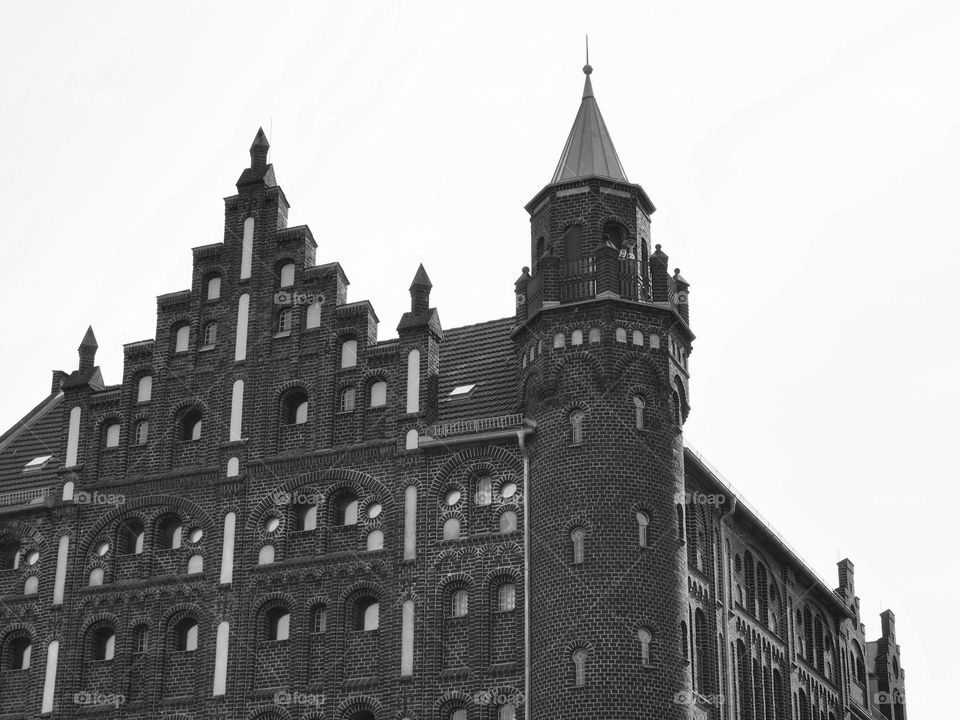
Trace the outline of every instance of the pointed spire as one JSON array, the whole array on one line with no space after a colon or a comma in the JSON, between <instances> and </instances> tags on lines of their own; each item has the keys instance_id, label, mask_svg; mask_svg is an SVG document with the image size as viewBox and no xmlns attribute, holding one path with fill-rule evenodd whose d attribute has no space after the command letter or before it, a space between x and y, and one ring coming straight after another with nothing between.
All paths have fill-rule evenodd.
<instances>
[{"instance_id":1,"label":"pointed spire","mask_svg":"<svg viewBox=\"0 0 960 720\"><path fill-rule=\"evenodd\" d=\"M590 76L593 70L589 63L584 66L585 80L582 102L553 177L551 183L594 175L627 182L627 178L595 99Z\"/></svg>"},{"instance_id":2,"label":"pointed spire","mask_svg":"<svg viewBox=\"0 0 960 720\"><path fill-rule=\"evenodd\" d=\"M94 367L95 357L98 348L98 344L93 331L92 326L89 326L78 349L79 359L79 370L82 371L90 370Z\"/></svg>"},{"instance_id":3,"label":"pointed spire","mask_svg":"<svg viewBox=\"0 0 960 720\"><path fill-rule=\"evenodd\" d=\"M412 291L415 286L421 286L429 288L432 288L432 284L422 263L420 263L410 288Z\"/></svg>"},{"instance_id":4,"label":"pointed spire","mask_svg":"<svg viewBox=\"0 0 960 720\"><path fill-rule=\"evenodd\" d=\"M428 276L422 263L421 262L409 289L411 297L411 314L418 315L425 312L429 309L429 301L432 284Z\"/></svg>"},{"instance_id":5,"label":"pointed spire","mask_svg":"<svg viewBox=\"0 0 960 720\"><path fill-rule=\"evenodd\" d=\"M261 168L266 166L267 154L270 146L262 127L260 127L250 148L251 162L251 168Z\"/></svg>"}]
</instances>

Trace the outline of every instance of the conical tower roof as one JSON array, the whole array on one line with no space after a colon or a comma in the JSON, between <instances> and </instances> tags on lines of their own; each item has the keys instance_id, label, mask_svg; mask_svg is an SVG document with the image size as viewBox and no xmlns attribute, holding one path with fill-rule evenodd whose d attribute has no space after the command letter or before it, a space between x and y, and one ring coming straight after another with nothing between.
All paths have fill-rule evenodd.
<instances>
[{"instance_id":1,"label":"conical tower roof","mask_svg":"<svg viewBox=\"0 0 960 720\"><path fill-rule=\"evenodd\" d=\"M581 104L553 177L551 183L595 175L625 182L629 182L624 171L594 96L590 76L593 68L588 64L583 67L586 75L583 95Z\"/></svg>"}]
</instances>

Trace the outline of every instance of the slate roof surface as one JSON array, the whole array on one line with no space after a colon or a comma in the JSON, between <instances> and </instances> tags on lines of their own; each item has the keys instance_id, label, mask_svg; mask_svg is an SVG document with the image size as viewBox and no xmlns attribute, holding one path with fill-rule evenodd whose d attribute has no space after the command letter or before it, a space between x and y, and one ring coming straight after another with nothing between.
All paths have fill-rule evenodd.
<instances>
[{"instance_id":1,"label":"slate roof surface","mask_svg":"<svg viewBox=\"0 0 960 720\"><path fill-rule=\"evenodd\" d=\"M56 469L63 465L64 458L57 455L61 446L64 418L62 401L63 395L50 395L0 438L0 500L6 493L39 488L51 488L58 484ZM36 457L54 455L44 466L24 472L25 465Z\"/></svg>"},{"instance_id":2,"label":"slate roof surface","mask_svg":"<svg viewBox=\"0 0 960 720\"><path fill-rule=\"evenodd\" d=\"M519 404L517 367L510 333L514 324L514 317L500 319L452 329L444 329L444 338L440 348L439 423L506 415L517 412ZM454 387L476 383L474 390L466 397L451 400L448 395Z\"/></svg>"}]
</instances>

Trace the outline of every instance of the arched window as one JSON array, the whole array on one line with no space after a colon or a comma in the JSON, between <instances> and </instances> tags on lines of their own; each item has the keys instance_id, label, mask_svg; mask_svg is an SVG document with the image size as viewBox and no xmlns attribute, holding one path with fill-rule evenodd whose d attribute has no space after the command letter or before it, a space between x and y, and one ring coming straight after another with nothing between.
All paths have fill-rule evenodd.
<instances>
[{"instance_id":1,"label":"arched window","mask_svg":"<svg viewBox=\"0 0 960 720\"><path fill-rule=\"evenodd\" d=\"M152 376L148 375L144 375L138 380L137 401L139 403L143 403L151 400L152 390Z\"/></svg>"},{"instance_id":2,"label":"arched window","mask_svg":"<svg viewBox=\"0 0 960 720\"><path fill-rule=\"evenodd\" d=\"M382 550L384 546L384 535L382 530L376 529L378 530L373 530L367 535L366 542L366 547L367 551L371 551Z\"/></svg>"},{"instance_id":3,"label":"arched window","mask_svg":"<svg viewBox=\"0 0 960 720\"><path fill-rule=\"evenodd\" d=\"M357 496L351 492L346 492L341 494L336 498L335 507L336 513L335 520L335 524L341 526L349 526L357 524L359 503Z\"/></svg>"},{"instance_id":4,"label":"arched window","mask_svg":"<svg viewBox=\"0 0 960 720\"><path fill-rule=\"evenodd\" d=\"M569 418L571 434L571 445L580 445L583 441L583 428L584 414L582 411L576 410L570 414Z\"/></svg>"},{"instance_id":5,"label":"arched window","mask_svg":"<svg viewBox=\"0 0 960 720\"><path fill-rule=\"evenodd\" d=\"M405 436L405 450L415 450L419 448L419 432L415 429L409 429Z\"/></svg>"},{"instance_id":6,"label":"arched window","mask_svg":"<svg viewBox=\"0 0 960 720\"><path fill-rule=\"evenodd\" d=\"M650 349L659 349L660 345L660 339L659 335L655 334L651 334L649 337L650 343Z\"/></svg>"},{"instance_id":7,"label":"arched window","mask_svg":"<svg viewBox=\"0 0 960 720\"><path fill-rule=\"evenodd\" d=\"M156 546L158 550L177 549L181 547L182 539L182 525L180 519L175 516L167 516L158 523L156 539Z\"/></svg>"},{"instance_id":8,"label":"arched window","mask_svg":"<svg viewBox=\"0 0 960 720\"><path fill-rule=\"evenodd\" d=\"M343 342L341 349L341 367L344 368L354 367L357 363L357 340L349 339Z\"/></svg>"},{"instance_id":9,"label":"arched window","mask_svg":"<svg viewBox=\"0 0 960 720\"><path fill-rule=\"evenodd\" d=\"M181 428L180 440L185 441L195 441L201 439L202 421L202 415L199 409L193 408L184 415L181 421Z\"/></svg>"},{"instance_id":10,"label":"arched window","mask_svg":"<svg viewBox=\"0 0 960 720\"><path fill-rule=\"evenodd\" d=\"M681 637L682 655L685 661L689 662L690 658L690 649L688 628L686 621L681 620Z\"/></svg>"},{"instance_id":11,"label":"arched window","mask_svg":"<svg viewBox=\"0 0 960 720\"><path fill-rule=\"evenodd\" d=\"M13 639L10 645L10 662L9 669L16 670L25 670L30 668L32 646L30 638L21 636Z\"/></svg>"},{"instance_id":12,"label":"arched window","mask_svg":"<svg viewBox=\"0 0 960 720\"><path fill-rule=\"evenodd\" d=\"M632 343L633 345L642 347L644 343L642 331L638 330L634 330L632 334Z\"/></svg>"},{"instance_id":13,"label":"arched window","mask_svg":"<svg viewBox=\"0 0 960 720\"><path fill-rule=\"evenodd\" d=\"M219 299L221 290L221 276L212 276L207 280L206 289L206 300L211 301Z\"/></svg>"},{"instance_id":14,"label":"arched window","mask_svg":"<svg viewBox=\"0 0 960 720\"><path fill-rule=\"evenodd\" d=\"M327 610L325 606L321 605L317 605L312 608L311 615L311 631L314 633L325 633L327 628Z\"/></svg>"},{"instance_id":15,"label":"arched window","mask_svg":"<svg viewBox=\"0 0 960 720\"><path fill-rule=\"evenodd\" d=\"M357 603L356 608L355 629L359 631L368 631L377 630L379 626L379 601L375 598L370 597L360 599Z\"/></svg>"},{"instance_id":16,"label":"arched window","mask_svg":"<svg viewBox=\"0 0 960 720\"><path fill-rule=\"evenodd\" d=\"M639 541L640 548L644 548L648 547L648 540L649 516L644 512L637 512L636 517L638 525Z\"/></svg>"},{"instance_id":17,"label":"arched window","mask_svg":"<svg viewBox=\"0 0 960 720\"><path fill-rule=\"evenodd\" d=\"M146 444L148 440L149 424L147 420L141 420L136 423L135 430L135 443L138 445L142 445Z\"/></svg>"},{"instance_id":18,"label":"arched window","mask_svg":"<svg viewBox=\"0 0 960 720\"><path fill-rule=\"evenodd\" d=\"M446 520L443 525L443 540L447 541L452 540L460 540L460 520L454 516Z\"/></svg>"},{"instance_id":19,"label":"arched window","mask_svg":"<svg viewBox=\"0 0 960 720\"><path fill-rule=\"evenodd\" d=\"M104 581L104 570L99 567L95 567L90 572L88 578L88 586L93 587L102 586Z\"/></svg>"},{"instance_id":20,"label":"arched window","mask_svg":"<svg viewBox=\"0 0 960 720\"><path fill-rule=\"evenodd\" d=\"M451 617L456 618L467 616L468 611L468 592L464 589L458 589L451 594Z\"/></svg>"},{"instance_id":21,"label":"arched window","mask_svg":"<svg viewBox=\"0 0 960 720\"><path fill-rule=\"evenodd\" d=\"M636 429L641 430L645 427L644 421L645 405L644 399L638 395L634 395L632 398L632 402L634 407L635 423Z\"/></svg>"},{"instance_id":22,"label":"arched window","mask_svg":"<svg viewBox=\"0 0 960 720\"><path fill-rule=\"evenodd\" d=\"M282 419L285 424L303 424L307 422L308 416L308 395L302 390L297 389L289 391L285 394L281 403L281 407Z\"/></svg>"},{"instance_id":23,"label":"arched window","mask_svg":"<svg viewBox=\"0 0 960 720\"><path fill-rule=\"evenodd\" d=\"M277 320L277 333L289 333L292 327L292 309L288 308L284 308L278 313Z\"/></svg>"},{"instance_id":24,"label":"arched window","mask_svg":"<svg viewBox=\"0 0 960 720\"><path fill-rule=\"evenodd\" d=\"M571 344L575 346L582 345L583 341L583 334L581 330L577 329L572 332L571 337Z\"/></svg>"},{"instance_id":25,"label":"arched window","mask_svg":"<svg viewBox=\"0 0 960 720\"><path fill-rule=\"evenodd\" d=\"M5 538L0 543L0 569L7 570L18 569L20 564L20 555L21 545L18 540L10 538Z\"/></svg>"},{"instance_id":26,"label":"arched window","mask_svg":"<svg viewBox=\"0 0 960 720\"><path fill-rule=\"evenodd\" d=\"M513 611L516 606L516 586L512 583L503 583L498 590L498 611L505 612Z\"/></svg>"},{"instance_id":27,"label":"arched window","mask_svg":"<svg viewBox=\"0 0 960 720\"><path fill-rule=\"evenodd\" d=\"M572 530L570 534L572 549L572 560L573 564L582 564L584 561L584 551L585 529L578 527Z\"/></svg>"},{"instance_id":28,"label":"arched window","mask_svg":"<svg viewBox=\"0 0 960 720\"><path fill-rule=\"evenodd\" d=\"M371 386L370 393L370 408L385 406L387 401L387 383L383 381L377 381Z\"/></svg>"},{"instance_id":29,"label":"arched window","mask_svg":"<svg viewBox=\"0 0 960 720\"><path fill-rule=\"evenodd\" d=\"M291 287L294 285L295 277L295 264L291 262L283 265L280 269L280 287L283 288Z\"/></svg>"},{"instance_id":30,"label":"arched window","mask_svg":"<svg viewBox=\"0 0 960 720\"><path fill-rule=\"evenodd\" d=\"M685 543L685 530L684 509L683 504L677 503L675 507L676 511L677 527L677 538L681 543Z\"/></svg>"},{"instance_id":31,"label":"arched window","mask_svg":"<svg viewBox=\"0 0 960 720\"><path fill-rule=\"evenodd\" d=\"M92 659L96 661L110 661L114 659L115 643L115 633L110 627L102 627L94 631L92 639Z\"/></svg>"},{"instance_id":32,"label":"arched window","mask_svg":"<svg viewBox=\"0 0 960 720\"><path fill-rule=\"evenodd\" d=\"M215 346L217 337L217 322L208 322L204 328L204 333L203 346L206 348Z\"/></svg>"},{"instance_id":33,"label":"arched window","mask_svg":"<svg viewBox=\"0 0 960 720\"><path fill-rule=\"evenodd\" d=\"M120 431L121 427L119 422L111 422L105 427L104 434L105 441L104 442L106 448L114 448L119 446L120 438Z\"/></svg>"},{"instance_id":34,"label":"arched window","mask_svg":"<svg viewBox=\"0 0 960 720\"><path fill-rule=\"evenodd\" d=\"M625 328L621 327L617 327L615 331L615 339L617 343L626 343L627 339L627 333Z\"/></svg>"},{"instance_id":35,"label":"arched window","mask_svg":"<svg viewBox=\"0 0 960 720\"><path fill-rule=\"evenodd\" d=\"M589 343L593 344L601 342L601 333L599 328L594 328L589 329L588 337Z\"/></svg>"},{"instance_id":36,"label":"arched window","mask_svg":"<svg viewBox=\"0 0 960 720\"><path fill-rule=\"evenodd\" d=\"M308 305L306 313L306 329L310 329L320 327L322 322L322 302L316 301Z\"/></svg>"},{"instance_id":37,"label":"arched window","mask_svg":"<svg viewBox=\"0 0 960 720\"><path fill-rule=\"evenodd\" d=\"M145 626L139 626L134 631L132 637L132 652L135 654L139 654L146 653L149 648L149 629Z\"/></svg>"},{"instance_id":38,"label":"arched window","mask_svg":"<svg viewBox=\"0 0 960 720\"><path fill-rule=\"evenodd\" d=\"M563 333L556 333L554 337L553 348L563 348L565 345L565 337Z\"/></svg>"},{"instance_id":39,"label":"arched window","mask_svg":"<svg viewBox=\"0 0 960 720\"><path fill-rule=\"evenodd\" d=\"M650 646L652 638L650 631L645 628L638 629L638 639L640 643L640 651L641 663L644 665L650 665L651 661L651 655Z\"/></svg>"},{"instance_id":40,"label":"arched window","mask_svg":"<svg viewBox=\"0 0 960 720\"><path fill-rule=\"evenodd\" d=\"M500 517L500 533L505 534L515 532L517 528L517 517L515 512L509 510L502 513Z\"/></svg>"},{"instance_id":41,"label":"arched window","mask_svg":"<svg viewBox=\"0 0 960 720\"><path fill-rule=\"evenodd\" d=\"M143 551L144 530L141 522L137 520L130 520L121 524L118 531L118 553L122 555L130 555L141 554Z\"/></svg>"},{"instance_id":42,"label":"arched window","mask_svg":"<svg viewBox=\"0 0 960 720\"><path fill-rule=\"evenodd\" d=\"M31 574L25 581L23 595L30 595L38 593L38 583L39 581L37 576Z\"/></svg>"},{"instance_id":43,"label":"arched window","mask_svg":"<svg viewBox=\"0 0 960 720\"><path fill-rule=\"evenodd\" d=\"M477 481L477 490L475 498L476 504L480 506L487 506L491 504L493 495L492 484L492 477L485 475L479 477Z\"/></svg>"},{"instance_id":44,"label":"arched window","mask_svg":"<svg viewBox=\"0 0 960 720\"><path fill-rule=\"evenodd\" d=\"M284 641L289 639L289 635L290 613L284 607L276 607L269 609L265 616L266 624L266 640L271 641Z\"/></svg>"},{"instance_id":45,"label":"arched window","mask_svg":"<svg viewBox=\"0 0 960 720\"><path fill-rule=\"evenodd\" d=\"M449 716L450 720L468 720L467 710L462 708L454 709Z\"/></svg>"},{"instance_id":46,"label":"arched window","mask_svg":"<svg viewBox=\"0 0 960 720\"><path fill-rule=\"evenodd\" d=\"M198 625L196 621L191 618L184 618L175 626L174 631L175 647L178 652L192 652L197 650L198 644Z\"/></svg>"},{"instance_id":47,"label":"arched window","mask_svg":"<svg viewBox=\"0 0 960 720\"><path fill-rule=\"evenodd\" d=\"M258 553L258 565L264 565L273 564L275 557L275 547L271 544L266 544L261 547Z\"/></svg>"},{"instance_id":48,"label":"arched window","mask_svg":"<svg viewBox=\"0 0 960 720\"><path fill-rule=\"evenodd\" d=\"M187 574L197 574L203 572L204 561L202 555L196 554L189 558L187 566Z\"/></svg>"},{"instance_id":49,"label":"arched window","mask_svg":"<svg viewBox=\"0 0 960 720\"><path fill-rule=\"evenodd\" d=\"M341 412L352 412L355 408L356 392L354 387L347 387L341 391L340 404Z\"/></svg>"},{"instance_id":50,"label":"arched window","mask_svg":"<svg viewBox=\"0 0 960 720\"><path fill-rule=\"evenodd\" d=\"M311 531L316 529L317 523L317 506L312 503L299 503L294 506L295 520L295 531Z\"/></svg>"},{"instance_id":51,"label":"arched window","mask_svg":"<svg viewBox=\"0 0 960 720\"><path fill-rule=\"evenodd\" d=\"M178 353L186 352L188 350L190 337L190 329L189 325L182 325L176 329L175 344L175 352Z\"/></svg>"},{"instance_id":52,"label":"arched window","mask_svg":"<svg viewBox=\"0 0 960 720\"><path fill-rule=\"evenodd\" d=\"M572 659L574 674L575 686L581 687L586 685L586 667L588 656L587 650L581 648L574 651L572 655Z\"/></svg>"},{"instance_id":53,"label":"arched window","mask_svg":"<svg viewBox=\"0 0 960 720\"><path fill-rule=\"evenodd\" d=\"M515 720L516 716L516 707L511 703L506 703L499 708L498 715L498 720Z\"/></svg>"}]
</instances>

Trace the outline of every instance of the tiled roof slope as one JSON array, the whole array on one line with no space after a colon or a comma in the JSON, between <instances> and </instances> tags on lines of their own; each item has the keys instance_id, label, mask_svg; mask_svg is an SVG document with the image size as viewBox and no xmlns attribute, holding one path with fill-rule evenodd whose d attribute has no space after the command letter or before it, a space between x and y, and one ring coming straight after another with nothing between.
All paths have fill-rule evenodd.
<instances>
[{"instance_id":1,"label":"tiled roof slope","mask_svg":"<svg viewBox=\"0 0 960 720\"><path fill-rule=\"evenodd\" d=\"M63 412L62 395L50 395L0 438L0 503L6 494L23 490L52 487L57 484L56 469L62 466L64 459L58 454L62 444ZM44 466L34 470L24 471L25 465L33 459L48 455L53 456Z\"/></svg>"},{"instance_id":2,"label":"tiled roof slope","mask_svg":"<svg viewBox=\"0 0 960 720\"><path fill-rule=\"evenodd\" d=\"M512 317L446 330L440 351L439 407L439 423L504 415L515 413L519 405L517 367L510 335L514 322ZM468 397L450 400L449 393L456 386L477 384Z\"/></svg>"}]
</instances>

